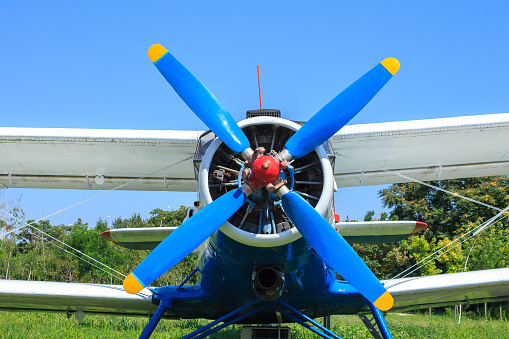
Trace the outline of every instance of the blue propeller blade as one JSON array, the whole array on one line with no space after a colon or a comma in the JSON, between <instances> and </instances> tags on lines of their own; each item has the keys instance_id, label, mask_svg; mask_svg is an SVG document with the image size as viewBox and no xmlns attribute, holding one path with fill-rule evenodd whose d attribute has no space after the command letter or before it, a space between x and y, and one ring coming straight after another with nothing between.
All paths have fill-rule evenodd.
<instances>
[{"instance_id":1,"label":"blue propeller blade","mask_svg":"<svg viewBox=\"0 0 509 339\"><path fill-rule=\"evenodd\" d=\"M125 279L123 284L124 288L128 293L135 294L162 275L175 265L200 245L237 211L246 201L246 195L241 188L231 191L218 198L187 220L160 243Z\"/></svg>"},{"instance_id":2,"label":"blue propeller blade","mask_svg":"<svg viewBox=\"0 0 509 339\"><path fill-rule=\"evenodd\" d=\"M345 240L339 234L319 213L294 191L290 191L281 197L284 210L287 215L310 245L323 258L324 262L330 266L350 283L354 287L368 300L381 310L385 311L391 308L393 304L393 298L362 260Z\"/></svg>"},{"instance_id":3,"label":"blue propeller blade","mask_svg":"<svg viewBox=\"0 0 509 339\"><path fill-rule=\"evenodd\" d=\"M297 131L288 141L285 146L286 149L292 158L299 158L309 153L324 142L331 137L352 119L379 91L392 77L399 70L399 62L393 58L387 58L369 71L343 91L328 103Z\"/></svg>"},{"instance_id":4,"label":"blue propeller blade","mask_svg":"<svg viewBox=\"0 0 509 339\"><path fill-rule=\"evenodd\" d=\"M149 48L148 55L151 60L175 91L195 114L200 118L205 125L209 128L231 149L237 153L241 153L250 147L249 141L235 121L232 117L211 92L207 89L203 83L199 80L183 65L161 45L155 44Z\"/></svg>"}]
</instances>

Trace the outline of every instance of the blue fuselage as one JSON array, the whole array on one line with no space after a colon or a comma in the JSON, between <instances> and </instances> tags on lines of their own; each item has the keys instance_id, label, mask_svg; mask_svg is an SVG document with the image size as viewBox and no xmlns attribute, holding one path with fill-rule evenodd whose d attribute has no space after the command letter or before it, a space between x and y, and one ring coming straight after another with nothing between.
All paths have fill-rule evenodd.
<instances>
[{"instance_id":1,"label":"blue fuselage","mask_svg":"<svg viewBox=\"0 0 509 339\"><path fill-rule=\"evenodd\" d=\"M329 268L303 238L283 246L271 247L255 247L242 244L224 235L221 231L217 231L208 240L199 262L199 285L186 285L177 290L174 286L162 287L154 291L161 297L164 293L171 298L171 307L168 311L170 315L180 318L199 318L216 319L252 301L257 299L253 287L253 271L256 266L277 265L284 269L285 280L281 300L313 318L335 314L353 314L367 307L363 296L348 283L336 280L336 272ZM260 301L258 305L266 305L267 308L247 318L243 319L242 323L278 323L275 311L269 307L275 301ZM283 316L283 323L291 321Z\"/></svg>"}]
</instances>

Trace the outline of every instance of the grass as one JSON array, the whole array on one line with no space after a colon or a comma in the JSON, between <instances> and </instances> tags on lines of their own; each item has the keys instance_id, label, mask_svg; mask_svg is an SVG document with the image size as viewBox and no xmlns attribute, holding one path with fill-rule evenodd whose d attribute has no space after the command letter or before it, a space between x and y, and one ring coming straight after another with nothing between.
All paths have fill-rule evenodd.
<instances>
[{"instance_id":1,"label":"grass","mask_svg":"<svg viewBox=\"0 0 509 339\"><path fill-rule=\"evenodd\" d=\"M87 315L83 321L79 322L72 317L68 319L64 314L55 313L8 312L2 311L0 315L0 338L84 338L88 339L97 338L138 338L147 322L147 318L135 318L95 315ZM396 314L389 314L386 318L389 327L394 338L496 338L500 339L508 337L509 321L505 320L489 320L485 322L483 318L473 317L463 317L459 325L450 314L428 316L430 315L414 314L405 316ZM201 320L161 321L154 332L151 338L180 338L185 335L208 323L208 321ZM354 316L333 316L331 320L332 330L344 338L372 338L358 317ZM234 325L216 333L210 338L240 338L241 325ZM315 334L297 324L291 324L292 338L319 338Z\"/></svg>"}]
</instances>

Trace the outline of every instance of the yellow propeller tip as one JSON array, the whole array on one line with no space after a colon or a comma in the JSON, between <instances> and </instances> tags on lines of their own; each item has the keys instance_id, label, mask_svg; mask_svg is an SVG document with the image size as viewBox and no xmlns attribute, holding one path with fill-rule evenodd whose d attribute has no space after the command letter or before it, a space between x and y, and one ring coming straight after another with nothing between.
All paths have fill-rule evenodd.
<instances>
[{"instance_id":1,"label":"yellow propeller tip","mask_svg":"<svg viewBox=\"0 0 509 339\"><path fill-rule=\"evenodd\" d=\"M148 51L148 55L150 59L153 63L160 59L167 51L162 45L158 44L155 44L151 46Z\"/></svg>"},{"instance_id":2,"label":"yellow propeller tip","mask_svg":"<svg viewBox=\"0 0 509 339\"><path fill-rule=\"evenodd\" d=\"M144 287L145 286L141 285L137 278L131 273L124 279L123 283L123 287L126 292L130 294L136 294L141 291Z\"/></svg>"},{"instance_id":3,"label":"yellow propeller tip","mask_svg":"<svg viewBox=\"0 0 509 339\"><path fill-rule=\"evenodd\" d=\"M398 60L394 58L386 58L380 63L393 75L399 70L400 66L400 64Z\"/></svg>"},{"instance_id":4,"label":"yellow propeller tip","mask_svg":"<svg viewBox=\"0 0 509 339\"><path fill-rule=\"evenodd\" d=\"M394 303L394 299L388 291L386 291L372 304L377 308L382 311L386 311L392 308Z\"/></svg>"}]
</instances>

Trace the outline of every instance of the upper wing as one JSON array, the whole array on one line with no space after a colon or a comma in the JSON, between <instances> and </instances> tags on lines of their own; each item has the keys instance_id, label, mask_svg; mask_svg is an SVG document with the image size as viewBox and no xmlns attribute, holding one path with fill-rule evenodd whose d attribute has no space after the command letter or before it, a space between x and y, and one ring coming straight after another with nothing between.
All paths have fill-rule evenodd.
<instances>
[{"instance_id":1,"label":"upper wing","mask_svg":"<svg viewBox=\"0 0 509 339\"><path fill-rule=\"evenodd\" d=\"M131 315L150 315L155 313L157 306L152 303L152 292L146 289L135 295L126 294L121 285L109 285L74 283L32 281L0 280L0 310L52 311L66 312L70 314L78 311L108 314Z\"/></svg>"},{"instance_id":2,"label":"upper wing","mask_svg":"<svg viewBox=\"0 0 509 339\"><path fill-rule=\"evenodd\" d=\"M509 113L437 119L357 125L348 125L330 139L335 152L341 154L336 158L334 174L339 187L400 183L409 180L384 171L389 170L423 181L495 175L509 174L509 144L506 139L509 134Z\"/></svg>"},{"instance_id":3,"label":"upper wing","mask_svg":"<svg viewBox=\"0 0 509 339\"><path fill-rule=\"evenodd\" d=\"M405 310L454 305L467 305L485 302L494 302L504 300L509 300L509 268L498 269L448 274L420 277L397 279L387 282L385 286L394 298L394 305L392 310Z\"/></svg>"},{"instance_id":4,"label":"upper wing","mask_svg":"<svg viewBox=\"0 0 509 339\"><path fill-rule=\"evenodd\" d=\"M121 188L128 190L152 190L193 191L197 190L192 158L196 150L198 139L201 132L192 131L121 130L34 128L0 128L0 187L95 189L108 190L138 178L143 177Z\"/></svg>"},{"instance_id":5,"label":"upper wing","mask_svg":"<svg viewBox=\"0 0 509 339\"><path fill-rule=\"evenodd\" d=\"M197 189L192 158L196 150L200 131L158 131L22 128L0 128L0 187L66 188L81 189L111 189L138 178L142 178L121 188L132 190L158 190L193 191ZM395 171L419 180L433 180L504 174L509 174L509 146L505 141L509 131L509 113L500 114L439 119L359 125L348 125L330 139L337 156L334 172L339 187L366 185L388 184L409 181L386 171Z\"/></svg>"}]
</instances>

